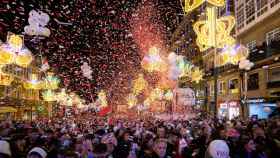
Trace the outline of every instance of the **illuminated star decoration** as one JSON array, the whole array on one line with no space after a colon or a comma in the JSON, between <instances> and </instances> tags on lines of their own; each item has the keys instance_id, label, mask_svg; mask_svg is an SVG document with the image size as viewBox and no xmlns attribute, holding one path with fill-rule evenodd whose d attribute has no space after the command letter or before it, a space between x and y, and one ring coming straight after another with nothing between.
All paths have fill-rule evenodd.
<instances>
[{"instance_id":1,"label":"illuminated star decoration","mask_svg":"<svg viewBox=\"0 0 280 158\"><path fill-rule=\"evenodd\" d=\"M137 79L133 81L133 94L135 95L139 95L148 85L147 81L145 80L143 74L139 74Z\"/></svg>"},{"instance_id":2,"label":"illuminated star decoration","mask_svg":"<svg viewBox=\"0 0 280 158\"><path fill-rule=\"evenodd\" d=\"M0 47L0 63L1 65L12 64L14 63L15 64L22 67L26 67L32 62L33 58L31 53L28 49L24 47L23 41L23 37L21 36L10 33L8 33L7 39L7 43L2 44Z\"/></svg>"},{"instance_id":3,"label":"illuminated star decoration","mask_svg":"<svg viewBox=\"0 0 280 158\"><path fill-rule=\"evenodd\" d=\"M207 20L203 21L199 21L194 24L193 26L194 30L197 35L197 39L196 41L200 51L204 51L212 47L220 48L224 48L226 46L230 46L234 44L235 40L230 34L235 24L235 20L234 16L225 16L218 19L216 17L216 11L214 7L209 8L208 6L207 11Z\"/></svg>"},{"instance_id":4,"label":"illuminated star decoration","mask_svg":"<svg viewBox=\"0 0 280 158\"><path fill-rule=\"evenodd\" d=\"M147 55L145 55L144 59L143 57L142 64L141 62L143 68L149 72L164 72L166 69L166 64L161 57L159 53L159 49L156 47L151 47L149 50Z\"/></svg>"},{"instance_id":5,"label":"illuminated star decoration","mask_svg":"<svg viewBox=\"0 0 280 158\"><path fill-rule=\"evenodd\" d=\"M201 81L203 77L203 72L197 67L195 68L194 69L191 74L191 78L192 82L199 83L199 81Z\"/></svg>"},{"instance_id":6,"label":"illuminated star decoration","mask_svg":"<svg viewBox=\"0 0 280 158\"><path fill-rule=\"evenodd\" d=\"M207 2L215 6L220 7L224 6L225 4L225 0L185 0L184 7L184 11L187 13L192 11L197 8L205 2Z\"/></svg>"}]
</instances>

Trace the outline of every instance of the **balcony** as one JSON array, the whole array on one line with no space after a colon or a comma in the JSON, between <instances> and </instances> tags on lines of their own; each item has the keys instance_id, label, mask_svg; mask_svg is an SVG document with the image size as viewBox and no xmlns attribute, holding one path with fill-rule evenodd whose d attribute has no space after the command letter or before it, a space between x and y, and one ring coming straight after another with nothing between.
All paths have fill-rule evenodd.
<instances>
[{"instance_id":1,"label":"balcony","mask_svg":"<svg viewBox=\"0 0 280 158\"><path fill-rule=\"evenodd\" d=\"M274 55L276 55L280 54L280 40L276 41L272 41L268 47L265 41L261 46L257 46L254 50L251 50L250 53L249 57L250 61L255 62L263 60Z\"/></svg>"},{"instance_id":2,"label":"balcony","mask_svg":"<svg viewBox=\"0 0 280 158\"><path fill-rule=\"evenodd\" d=\"M276 88L280 88L280 81L276 81L272 82L268 82L267 85L268 90L269 89Z\"/></svg>"}]
</instances>

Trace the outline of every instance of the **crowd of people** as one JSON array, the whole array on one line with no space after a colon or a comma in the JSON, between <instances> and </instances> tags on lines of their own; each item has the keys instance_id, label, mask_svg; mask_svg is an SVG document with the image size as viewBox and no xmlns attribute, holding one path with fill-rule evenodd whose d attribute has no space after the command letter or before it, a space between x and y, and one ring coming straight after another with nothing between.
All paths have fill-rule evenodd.
<instances>
[{"instance_id":1,"label":"crowd of people","mask_svg":"<svg viewBox=\"0 0 280 158\"><path fill-rule=\"evenodd\" d=\"M164 121L152 117L140 118L123 118L103 117L103 118L87 114L65 118L48 120L42 119L31 122L9 121L3 121L0 125L0 158L205 158L271 158L280 156L280 117L276 116L265 120L244 119L238 118L231 120L219 119L200 111L195 118L185 120L181 119Z\"/></svg>"}]
</instances>

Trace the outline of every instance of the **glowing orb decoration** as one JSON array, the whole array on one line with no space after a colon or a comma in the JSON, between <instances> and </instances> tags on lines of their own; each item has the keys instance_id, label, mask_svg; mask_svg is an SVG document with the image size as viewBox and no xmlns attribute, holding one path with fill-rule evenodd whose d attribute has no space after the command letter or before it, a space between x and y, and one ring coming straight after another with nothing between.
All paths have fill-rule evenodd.
<instances>
[{"instance_id":1,"label":"glowing orb decoration","mask_svg":"<svg viewBox=\"0 0 280 158\"><path fill-rule=\"evenodd\" d=\"M29 14L29 18L28 19L29 25L25 26L24 29L25 33L31 36L42 36L49 37L50 35L50 31L49 29L45 27L48 23L50 19L49 15L41 11L39 11L31 10Z\"/></svg>"},{"instance_id":2,"label":"glowing orb decoration","mask_svg":"<svg viewBox=\"0 0 280 158\"><path fill-rule=\"evenodd\" d=\"M162 72L166 71L167 67L167 65L161 57L159 53L159 49L155 47L151 47L149 50L148 54L144 57L141 63L142 67L149 72Z\"/></svg>"},{"instance_id":3,"label":"glowing orb decoration","mask_svg":"<svg viewBox=\"0 0 280 158\"><path fill-rule=\"evenodd\" d=\"M136 95L140 94L148 85L147 81L145 80L143 74L139 74L137 79L133 81L133 94Z\"/></svg>"},{"instance_id":4,"label":"glowing orb decoration","mask_svg":"<svg viewBox=\"0 0 280 158\"><path fill-rule=\"evenodd\" d=\"M207 2L215 6L220 7L224 6L225 4L225 0L185 0L184 9L185 12L188 13L192 11L200 6L205 2Z\"/></svg>"},{"instance_id":5,"label":"glowing orb decoration","mask_svg":"<svg viewBox=\"0 0 280 158\"><path fill-rule=\"evenodd\" d=\"M16 50L20 50L23 46L23 37L18 35L12 34L9 36L8 37L8 42L11 47Z\"/></svg>"},{"instance_id":6,"label":"glowing orb decoration","mask_svg":"<svg viewBox=\"0 0 280 158\"><path fill-rule=\"evenodd\" d=\"M9 33L7 39L7 43L1 45L0 48L0 64L4 65L9 64L15 63L15 64L20 66L22 67L26 67L32 62L33 58L31 53L28 49L24 47L23 42L23 37L21 36Z\"/></svg>"},{"instance_id":7,"label":"glowing orb decoration","mask_svg":"<svg viewBox=\"0 0 280 158\"><path fill-rule=\"evenodd\" d=\"M107 99L107 95L105 91L103 90L101 90L98 94L98 100L100 104L100 107L107 107L108 106Z\"/></svg>"},{"instance_id":8,"label":"glowing orb decoration","mask_svg":"<svg viewBox=\"0 0 280 158\"><path fill-rule=\"evenodd\" d=\"M31 80L27 81L23 83L23 87L26 89L30 89L39 90L43 88L42 86L42 82L38 80L38 78L37 74L32 74L31 76Z\"/></svg>"},{"instance_id":9,"label":"glowing orb decoration","mask_svg":"<svg viewBox=\"0 0 280 158\"><path fill-rule=\"evenodd\" d=\"M129 94L129 96L127 98L127 103L129 107L130 108L134 107L137 103L138 101L135 95L133 94Z\"/></svg>"},{"instance_id":10,"label":"glowing orb decoration","mask_svg":"<svg viewBox=\"0 0 280 158\"><path fill-rule=\"evenodd\" d=\"M198 83L202 80L203 76L203 72L197 67L195 68L194 69L191 74L191 78L192 82Z\"/></svg>"},{"instance_id":11,"label":"glowing orb decoration","mask_svg":"<svg viewBox=\"0 0 280 158\"><path fill-rule=\"evenodd\" d=\"M235 24L235 17L233 16L225 16L218 19L217 18L216 11L214 7L208 7L207 10L207 20L205 21L200 21L196 22L193 26L194 30L197 35L197 41L196 39L197 44L200 49L200 51L204 51L212 47L223 48L228 45L229 46L231 46L235 44L235 40L230 34Z\"/></svg>"},{"instance_id":12,"label":"glowing orb decoration","mask_svg":"<svg viewBox=\"0 0 280 158\"><path fill-rule=\"evenodd\" d=\"M247 60L241 60L239 63L239 69L241 69L250 70L254 65L254 63L246 59Z\"/></svg>"},{"instance_id":13,"label":"glowing orb decoration","mask_svg":"<svg viewBox=\"0 0 280 158\"><path fill-rule=\"evenodd\" d=\"M49 102L56 101L57 100L56 95L52 90L45 90L47 91L43 91L42 94L43 100Z\"/></svg>"},{"instance_id":14,"label":"glowing orb decoration","mask_svg":"<svg viewBox=\"0 0 280 158\"><path fill-rule=\"evenodd\" d=\"M232 64L236 65L240 63L241 61L245 61L248 57L249 56L249 52L248 48L247 48L242 45L234 45L232 46L228 46L223 49L222 53L220 53L217 57L216 62L217 66L222 66L228 64Z\"/></svg>"},{"instance_id":15,"label":"glowing orb decoration","mask_svg":"<svg viewBox=\"0 0 280 158\"><path fill-rule=\"evenodd\" d=\"M53 90L58 89L58 86L60 82L58 78L52 75L54 74L49 72L47 76L44 80L44 89L48 89Z\"/></svg>"}]
</instances>

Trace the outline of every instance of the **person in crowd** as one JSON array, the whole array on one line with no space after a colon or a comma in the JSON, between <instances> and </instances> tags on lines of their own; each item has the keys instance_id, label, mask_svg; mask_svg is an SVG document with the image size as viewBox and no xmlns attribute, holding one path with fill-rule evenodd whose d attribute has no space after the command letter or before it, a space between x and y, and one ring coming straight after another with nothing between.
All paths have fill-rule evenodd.
<instances>
[{"instance_id":1,"label":"person in crowd","mask_svg":"<svg viewBox=\"0 0 280 158\"><path fill-rule=\"evenodd\" d=\"M255 119L247 119L235 118L231 120L220 118L218 119L201 111L197 111L198 115L187 120L180 118L173 120L165 120L151 117L141 118L121 118L115 117L106 121L106 117L100 117L89 113L60 119L55 117L51 120L43 119L39 119L33 122L23 121L11 121L7 120L0 122L0 158L206 158L230 158L273 158L280 153L280 117L276 116L266 119L259 120Z\"/></svg>"}]
</instances>

